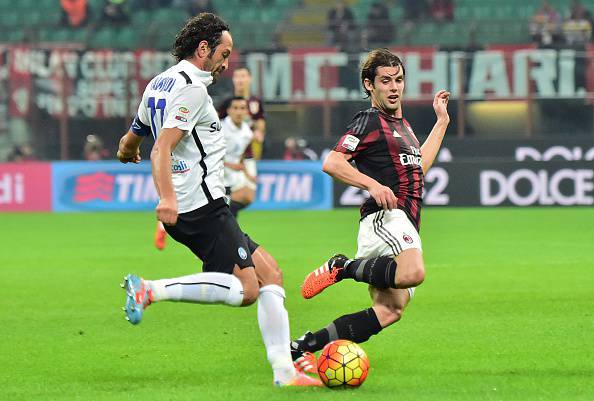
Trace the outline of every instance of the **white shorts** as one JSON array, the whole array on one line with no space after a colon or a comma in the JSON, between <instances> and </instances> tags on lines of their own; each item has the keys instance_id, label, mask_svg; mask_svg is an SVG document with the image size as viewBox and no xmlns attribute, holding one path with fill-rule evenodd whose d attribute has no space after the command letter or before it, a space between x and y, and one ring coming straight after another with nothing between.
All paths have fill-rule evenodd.
<instances>
[{"instance_id":1,"label":"white shorts","mask_svg":"<svg viewBox=\"0 0 594 401\"><path fill-rule=\"evenodd\" d=\"M416 248L422 251L422 246L420 236L406 214L401 209L395 209L391 211L379 211L365 217L360 223L358 238L358 247L356 258L369 258L392 255L396 256L406 249Z\"/></svg>"},{"instance_id":2,"label":"white shorts","mask_svg":"<svg viewBox=\"0 0 594 401\"><path fill-rule=\"evenodd\" d=\"M225 177L224 181L226 186L231 188L231 193L236 191L245 187L255 190L256 188L256 183L249 179L244 171L239 171L235 170L225 167ZM257 173L255 160L251 159L247 159L243 161L247 172L250 176L255 177Z\"/></svg>"},{"instance_id":3,"label":"white shorts","mask_svg":"<svg viewBox=\"0 0 594 401\"><path fill-rule=\"evenodd\" d=\"M383 256L396 256L406 249L417 248L422 252L422 246L420 236L406 214L401 209L395 209L391 211L379 211L365 217L360 223L357 243L358 243L356 258L373 258ZM415 287L407 288L411 299L414 295Z\"/></svg>"},{"instance_id":4,"label":"white shorts","mask_svg":"<svg viewBox=\"0 0 594 401\"><path fill-rule=\"evenodd\" d=\"M257 177L257 169L256 160L254 159L245 159L244 162L247 174L248 174L252 177ZM244 181L244 186L249 188L255 191L257 186L255 181L249 180L244 171L243 173Z\"/></svg>"}]
</instances>

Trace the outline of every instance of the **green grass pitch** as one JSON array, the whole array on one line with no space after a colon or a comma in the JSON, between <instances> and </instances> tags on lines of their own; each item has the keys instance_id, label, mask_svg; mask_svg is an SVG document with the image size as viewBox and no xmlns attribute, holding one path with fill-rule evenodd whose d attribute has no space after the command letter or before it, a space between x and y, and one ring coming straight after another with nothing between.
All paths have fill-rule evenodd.
<instances>
[{"instance_id":1,"label":"green grass pitch","mask_svg":"<svg viewBox=\"0 0 594 401\"><path fill-rule=\"evenodd\" d=\"M119 285L124 274L134 271L148 278L171 277L200 271L200 264L184 247L171 242L163 253L153 248L154 213L43 214L0 214L0 401L69 400L94 401L243 400L400 400L404 401L551 400L594 400L594 210L585 208L510 209L426 209L421 230L428 276L401 321L363 344L372 366L367 382L358 390L336 391L325 389L274 388L256 320L256 308L235 308L174 303L162 303L149 307L139 327L125 322L121 308L125 296ZM326 325L335 318L370 306L366 285L345 281L308 302L298 295L302 277L337 250L354 255L357 226L356 209L325 212L245 212L240 217L241 226L277 258L283 270L293 337Z\"/></svg>"}]
</instances>

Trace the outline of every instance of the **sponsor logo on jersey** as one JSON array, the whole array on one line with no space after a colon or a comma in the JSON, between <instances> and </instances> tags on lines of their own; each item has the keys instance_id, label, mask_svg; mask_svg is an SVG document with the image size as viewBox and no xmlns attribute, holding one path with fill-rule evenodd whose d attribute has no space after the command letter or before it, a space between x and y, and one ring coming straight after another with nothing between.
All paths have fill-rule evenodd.
<instances>
[{"instance_id":1,"label":"sponsor logo on jersey","mask_svg":"<svg viewBox=\"0 0 594 401\"><path fill-rule=\"evenodd\" d=\"M183 160L175 160L177 161L172 161L172 173L175 174L179 174L184 173L189 171L190 169L186 162Z\"/></svg>"},{"instance_id":2,"label":"sponsor logo on jersey","mask_svg":"<svg viewBox=\"0 0 594 401\"><path fill-rule=\"evenodd\" d=\"M412 244L413 242L413 241L412 237L407 234L404 234L403 236L403 240L408 244Z\"/></svg>"},{"instance_id":3,"label":"sponsor logo on jersey","mask_svg":"<svg viewBox=\"0 0 594 401\"><path fill-rule=\"evenodd\" d=\"M239 247L238 250L238 254L239 256L242 260L246 260L248 255L247 256L247 252L243 247Z\"/></svg>"},{"instance_id":4,"label":"sponsor logo on jersey","mask_svg":"<svg viewBox=\"0 0 594 401\"><path fill-rule=\"evenodd\" d=\"M402 137L401 136L396 130L393 130L393 137L398 138Z\"/></svg>"},{"instance_id":5,"label":"sponsor logo on jersey","mask_svg":"<svg viewBox=\"0 0 594 401\"><path fill-rule=\"evenodd\" d=\"M221 121L215 121L211 123L210 126L209 132L213 133L211 132L221 131L222 127L222 124L219 122Z\"/></svg>"},{"instance_id":6,"label":"sponsor logo on jersey","mask_svg":"<svg viewBox=\"0 0 594 401\"><path fill-rule=\"evenodd\" d=\"M346 149L354 152L357 146L360 141L359 139L352 135L346 135L343 141L341 146Z\"/></svg>"},{"instance_id":7,"label":"sponsor logo on jersey","mask_svg":"<svg viewBox=\"0 0 594 401\"><path fill-rule=\"evenodd\" d=\"M151 86L151 90L159 91L161 92L163 91L170 92L174 85L176 81L176 79L171 77L157 77L153 82Z\"/></svg>"},{"instance_id":8,"label":"sponsor logo on jersey","mask_svg":"<svg viewBox=\"0 0 594 401\"><path fill-rule=\"evenodd\" d=\"M189 109L183 106L179 108L179 111L184 114L185 114L189 113Z\"/></svg>"},{"instance_id":9,"label":"sponsor logo on jersey","mask_svg":"<svg viewBox=\"0 0 594 401\"><path fill-rule=\"evenodd\" d=\"M422 164L422 159L420 150L416 148L411 146L410 150L412 154L406 153L400 153L399 156L400 162L403 166L410 165L417 165L421 166Z\"/></svg>"},{"instance_id":10,"label":"sponsor logo on jersey","mask_svg":"<svg viewBox=\"0 0 594 401\"><path fill-rule=\"evenodd\" d=\"M187 122L187 119L186 118L182 116L177 115L176 114L175 119L183 122Z\"/></svg>"}]
</instances>

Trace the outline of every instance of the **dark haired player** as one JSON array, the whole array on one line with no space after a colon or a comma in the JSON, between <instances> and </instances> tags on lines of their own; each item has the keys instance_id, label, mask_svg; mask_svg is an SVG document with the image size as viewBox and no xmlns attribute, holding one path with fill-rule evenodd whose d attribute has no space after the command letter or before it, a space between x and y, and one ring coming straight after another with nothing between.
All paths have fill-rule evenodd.
<instances>
[{"instance_id":1,"label":"dark haired player","mask_svg":"<svg viewBox=\"0 0 594 401\"><path fill-rule=\"evenodd\" d=\"M372 307L358 312L342 316L330 323L327 327L313 333L309 332L292 343L292 355L297 364L309 372L316 366L311 353L321 349L329 342L340 338L362 343L400 319L417 286L423 282L425 274L419 230L424 175L433 163L449 123L447 108L449 93L441 89L435 96L433 103L437 121L427 139L421 147L408 122L403 118L402 107L405 73L401 60L387 49L376 49L369 53L361 68L361 81L371 101L371 108L360 112L354 117L347 130L324 161L323 170L333 177L353 186L367 190L371 196L362 204L357 253L354 260L337 254L307 276L302 286L302 297L312 298L329 286L345 279L368 283L372 300ZM353 160L357 168L351 165Z\"/></svg>"},{"instance_id":2,"label":"dark haired player","mask_svg":"<svg viewBox=\"0 0 594 401\"><path fill-rule=\"evenodd\" d=\"M225 144L220 122L207 89L227 67L233 44L228 25L215 14L202 13L187 22L176 38L173 53L179 63L155 77L148 84L130 131L123 136L120 142L117 157L122 162L140 162L139 147L144 138L151 135L156 139L151 154L153 176L160 200L156 210L158 220L162 222L171 237L186 246L203 261L203 272L169 279L145 280L133 274L126 276L123 286L126 291L125 317L133 324L140 323L145 307L160 301L175 301L236 306L247 306L258 300L258 321L274 377L274 384L300 386L320 385L320 382L295 370L289 348L290 335L288 315L284 305L285 292L282 286L282 275L274 258L242 232L225 201L225 190L222 179Z\"/></svg>"},{"instance_id":3,"label":"dark haired player","mask_svg":"<svg viewBox=\"0 0 594 401\"><path fill-rule=\"evenodd\" d=\"M234 189L235 194L231 197L230 207L232 214L237 217L239 212L250 205L255 198L257 185L257 171L256 160L261 158L263 142L265 136L266 124L263 104L261 99L251 94L251 84L252 80L251 73L247 67L241 66L233 70L232 79L234 90L234 95L224 100L218 108L219 118L223 121L228 115L228 110L233 99L240 97L246 99L248 112L245 116L245 121L253 133L253 139L247 147L242 157L244 168L240 173L235 175ZM165 248L167 234L162 223L158 221L154 236L155 247L161 251Z\"/></svg>"},{"instance_id":4,"label":"dark haired player","mask_svg":"<svg viewBox=\"0 0 594 401\"><path fill-rule=\"evenodd\" d=\"M256 160L261 158L266 128L266 124L263 104L260 98L251 94L251 86L252 78L250 70L244 66L236 68L233 72L232 78L234 89L234 96L226 99L222 103L219 108L219 116L222 120L228 116L227 111L232 100L236 97L242 97L247 100L248 110L246 117L246 122L253 132L253 139L247 148L243 156L243 161L245 169L241 176L242 182L237 183L236 195L231 201L230 207L233 214L237 216L238 212L250 205L255 198L257 185L256 181L257 173Z\"/></svg>"},{"instance_id":5,"label":"dark haired player","mask_svg":"<svg viewBox=\"0 0 594 401\"><path fill-rule=\"evenodd\" d=\"M231 203L241 201L246 195L245 178L253 180L256 179L246 172L246 166L244 156L246 150L253 138L253 132L245 120L247 113L247 102L245 98L241 97L234 97L229 104L227 111L227 117L221 120L222 128L225 137L226 147L226 152L224 160L224 182L230 197ZM238 209L230 207L231 212L236 218Z\"/></svg>"}]
</instances>

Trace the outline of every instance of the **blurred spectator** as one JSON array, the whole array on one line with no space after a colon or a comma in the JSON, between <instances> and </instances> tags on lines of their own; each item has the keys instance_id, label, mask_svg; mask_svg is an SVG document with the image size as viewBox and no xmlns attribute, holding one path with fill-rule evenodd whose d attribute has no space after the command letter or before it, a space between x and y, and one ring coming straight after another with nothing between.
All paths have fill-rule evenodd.
<instances>
[{"instance_id":1,"label":"blurred spectator","mask_svg":"<svg viewBox=\"0 0 594 401\"><path fill-rule=\"evenodd\" d=\"M368 46L377 47L373 45L385 45L391 43L394 39L394 27L390 19L388 7L382 2L376 1L371 4L367 17L367 24L366 31Z\"/></svg>"},{"instance_id":2,"label":"blurred spectator","mask_svg":"<svg viewBox=\"0 0 594 401\"><path fill-rule=\"evenodd\" d=\"M132 8L135 9L157 9L167 7L171 5L172 4L172 0L134 0L132 4Z\"/></svg>"},{"instance_id":3,"label":"blurred spectator","mask_svg":"<svg viewBox=\"0 0 594 401\"><path fill-rule=\"evenodd\" d=\"M192 15L196 15L201 13L203 12L216 13L217 11L212 1L213 0L194 0L190 6L190 10Z\"/></svg>"},{"instance_id":4,"label":"blurred spectator","mask_svg":"<svg viewBox=\"0 0 594 401\"><path fill-rule=\"evenodd\" d=\"M182 0L180 6L188 11L191 16L197 15L203 12L216 13L216 8L211 0Z\"/></svg>"},{"instance_id":5,"label":"blurred spectator","mask_svg":"<svg viewBox=\"0 0 594 401\"><path fill-rule=\"evenodd\" d=\"M101 22L104 23L114 25L122 25L130 22L131 13L130 8L130 1L126 0L106 0L102 10Z\"/></svg>"},{"instance_id":6,"label":"blurred spectator","mask_svg":"<svg viewBox=\"0 0 594 401\"><path fill-rule=\"evenodd\" d=\"M352 44L352 39L355 33L356 26L353 12L344 0L338 0L335 6L331 9L329 11L327 15L327 26L330 36L330 41L331 45L335 45L344 48Z\"/></svg>"},{"instance_id":7,"label":"blurred spectator","mask_svg":"<svg viewBox=\"0 0 594 401\"><path fill-rule=\"evenodd\" d=\"M312 150L307 147L307 140L300 138L288 137L285 141L285 150L283 158L285 160L317 160L317 154Z\"/></svg>"},{"instance_id":8,"label":"blurred spectator","mask_svg":"<svg viewBox=\"0 0 594 401\"><path fill-rule=\"evenodd\" d=\"M13 148L10 152L7 157L7 161L12 162L22 162L33 161L37 160L34 155L34 151L30 145L18 145L13 147Z\"/></svg>"},{"instance_id":9,"label":"blurred spectator","mask_svg":"<svg viewBox=\"0 0 594 401\"><path fill-rule=\"evenodd\" d=\"M105 149L101 140L95 135L91 134L86 136L86 140L83 151L84 159L90 161L95 161L104 159L109 157L109 153L107 149Z\"/></svg>"},{"instance_id":10,"label":"blurred spectator","mask_svg":"<svg viewBox=\"0 0 594 401\"><path fill-rule=\"evenodd\" d=\"M452 21L454 18L454 5L453 0L432 0L429 7L429 13L432 19L436 22L443 22Z\"/></svg>"},{"instance_id":11,"label":"blurred spectator","mask_svg":"<svg viewBox=\"0 0 594 401\"><path fill-rule=\"evenodd\" d=\"M62 13L61 24L65 26L74 27L74 28L83 27L88 23L89 19L89 7L86 0L60 0L61 11Z\"/></svg>"},{"instance_id":12,"label":"blurred spectator","mask_svg":"<svg viewBox=\"0 0 594 401\"><path fill-rule=\"evenodd\" d=\"M571 46L581 46L589 42L592 35L592 17L589 11L582 6L579 1L574 0L571 5L569 18L563 23L562 31L565 43Z\"/></svg>"},{"instance_id":13,"label":"blurred spectator","mask_svg":"<svg viewBox=\"0 0 594 401\"><path fill-rule=\"evenodd\" d=\"M408 21L417 21L425 17L427 13L427 4L426 0L404 0L404 19Z\"/></svg>"},{"instance_id":14,"label":"blurred spectator","mask_svg":"<svg viewBox=\"0 0 594 401\"><path fill-rule=\"evenodd\" d=\"M558 40L561 17L550 4L547 0L543 0L541 6L533 16L529 26L530 34L534 42L547 46L552 44Z\"/></svg>"}]
</instances>

